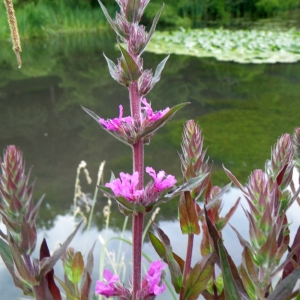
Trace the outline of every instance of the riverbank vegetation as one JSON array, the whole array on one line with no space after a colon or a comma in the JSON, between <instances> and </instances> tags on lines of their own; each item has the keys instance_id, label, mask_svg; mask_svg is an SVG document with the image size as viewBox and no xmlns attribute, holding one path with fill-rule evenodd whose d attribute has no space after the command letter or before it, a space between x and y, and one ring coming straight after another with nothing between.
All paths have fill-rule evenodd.
<instances>
[{"instance_id":1,"label":"riverbank vegetation","mask_svg":"<svg viewBox=\"0 0 300 300\"><path fill-rule=\"evenodd\" d=\"M163 1L166 5L161 17L159 29L177 29L180 27L188 28L212 26L248 26L249 22L263 18L274 17L278 17L286 19L292 19L291 14L296 11L300 6L300 0L242 0L238 1L216 0L178 0L176 1L170 0ZM56 0L16 0L14 3L17 17L22 38L47 36L59 33L85 31L98 31L108 28L103 13L102 13L97 0L70 0L66 1ZM162 0L152 0L149 4L145 13L143 23L150 25L154 16L161 6ZM0 12L0 39L5 39L9 38L9 27L5 15L5 11L3 8ZM117 8L116 2L112 0L102 0L112 17Z\"/></svg>"}]
</instances>

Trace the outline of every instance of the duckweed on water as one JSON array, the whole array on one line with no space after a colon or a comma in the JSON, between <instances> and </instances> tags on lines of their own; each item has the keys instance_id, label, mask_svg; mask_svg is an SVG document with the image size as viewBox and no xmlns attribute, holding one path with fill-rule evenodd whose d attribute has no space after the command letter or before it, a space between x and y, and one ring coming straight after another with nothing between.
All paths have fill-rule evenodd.
<instances>
[{"instance_id":1,"label":"duckweed on water","mask_svg":"<svg viewBox=\"0 0 300 300\"><path fill-rule=\"evenodd\" d=\"M225 29L199 29L187 30L183 29L171 32L156 32L153 37L151 42L148 47L147 51L160 54L166 53L167 54L172 53L182 55L190 55L200 57L214 57L218 60L223 61L233 61L239 63L274 63L278 62L285 63L292 63L300 60L300 32L295 29L291 29L285 32L246 30L241 30L233 31Z\"/></svg>"}]
</instances>

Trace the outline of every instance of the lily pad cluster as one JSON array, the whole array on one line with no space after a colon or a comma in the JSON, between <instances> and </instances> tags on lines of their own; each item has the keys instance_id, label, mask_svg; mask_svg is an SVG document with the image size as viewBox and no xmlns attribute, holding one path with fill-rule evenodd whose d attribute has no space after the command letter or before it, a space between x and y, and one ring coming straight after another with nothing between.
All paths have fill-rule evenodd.
<instances>
[{"instance_id":1,"label":"lily pad cluster","mask_svg":"<svg viewBox=\"0 0 300 300\"><path fill-rule=\"evenodd\" d=\"M253 63L257 64L262 63L292 63L300 60L300 32L295 29L291 29L285 32L254 30L238 30L234 31L221 28L217 29L196 29L188 30L182 29L177 31L167 32L156 32L147 48L147 51L160 54L171 53L182 55L190 55L200 57L214 57L218 60L223 61L231 61L239 63Z\"/></svg>"}]
</instances>

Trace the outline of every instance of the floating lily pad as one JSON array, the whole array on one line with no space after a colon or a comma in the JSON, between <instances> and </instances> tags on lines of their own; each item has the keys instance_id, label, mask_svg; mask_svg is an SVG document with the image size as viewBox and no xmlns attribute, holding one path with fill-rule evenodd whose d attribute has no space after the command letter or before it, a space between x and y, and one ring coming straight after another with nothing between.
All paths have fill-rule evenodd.
<instances>
[{"instance_id":1,"label":"floating lily pad","mask_svg":"<svg viewBox=\"0 0 300 300\"><path fill-rule=\"evenodd\" d=\"M171 32L156 32L153 37L151 42L148 46L147 51L160 54L167 54L172 53L182 55L188 55L200 57L214 57L218 60L223 61L231 61L239 63L288 63L292 63L300 60L300 32L294 29L284 32L249 30L239 30L235 31L219 28L221 29L199 29L187 30L183 29Z\"/></svg>"}]
</instances>

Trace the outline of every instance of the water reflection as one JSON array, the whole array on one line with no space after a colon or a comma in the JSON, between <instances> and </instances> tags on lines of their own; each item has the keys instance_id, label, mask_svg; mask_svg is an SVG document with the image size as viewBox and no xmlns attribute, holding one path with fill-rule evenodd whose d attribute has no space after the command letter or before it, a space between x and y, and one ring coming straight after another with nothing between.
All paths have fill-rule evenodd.
<instances>
[{"instance_id":1,"label":"water reflection","mask_svg":"<svg viewBox=\"0 0 300 300\"><path fill-rule=\"evenodd\" d=\"M121 102L125 109L125 114L129 114L127 91L110 78L102 52L115 61L119 54L114 47L114 38L110 36L62 36L55 39L25 43L23 47L23 69L17 69L13 53L7 44L1 45L0 70L0 149L4 149L8 144L17 144L25 154L27 167L34 165L33 176L38 178L35 190L35 200L45 192L46 197L38 219L38 226L42 232L39 236L47 235L52 250L58 240L63 240L59 233L67 235L67 228L72 227L72 219L67 215L72 205L76 167L84 159L95 182L100 161L106 160L105 179L109 179L111 169L117 175L120 171L131 172L132 165L130 148L118 142L100 128L79 106L83 105L103 117L108 118L118 115L118 107ZM161 81L148 96L155 110L187 101L192 102L161 130L146 149L146 165L150 165L156 169L162 169L181 178L178 153L180 149L182 127L187 119L195 118L202 127L209 156L214 162L213 184L221 186L229 182L221 167L222 162L244 183L253 168L263 168L265 160L270 156L270 148L282 133L291 133L299 124L300 64L245 65L174 55L169 59ZM177 199L164 205L157 219L171 237L175 247L183 250L173 230L177 212ZM102 210L107 200L99 195L89 244L105 226ZM114 204L110 222L111 234L120 230L124 222ZM145 53L146 68L155 68L164 56ZM238 251L237 240L233 234L224 232L229 251ZM226 197L226 205L231 206L238 196L234 188ZM1 286L7 284L6 271L0 268ZM81 177L84 191L92 195L95 186L87 186ZM244 223L244 215L236 213L237 224ZM4 300L18 297L10 294ZM150 247L148 243L145 247L147 254ZM78 249L81 238L77 238ZM94 253L99 253L99 246Z\"/></svg>"}]
</instances>

